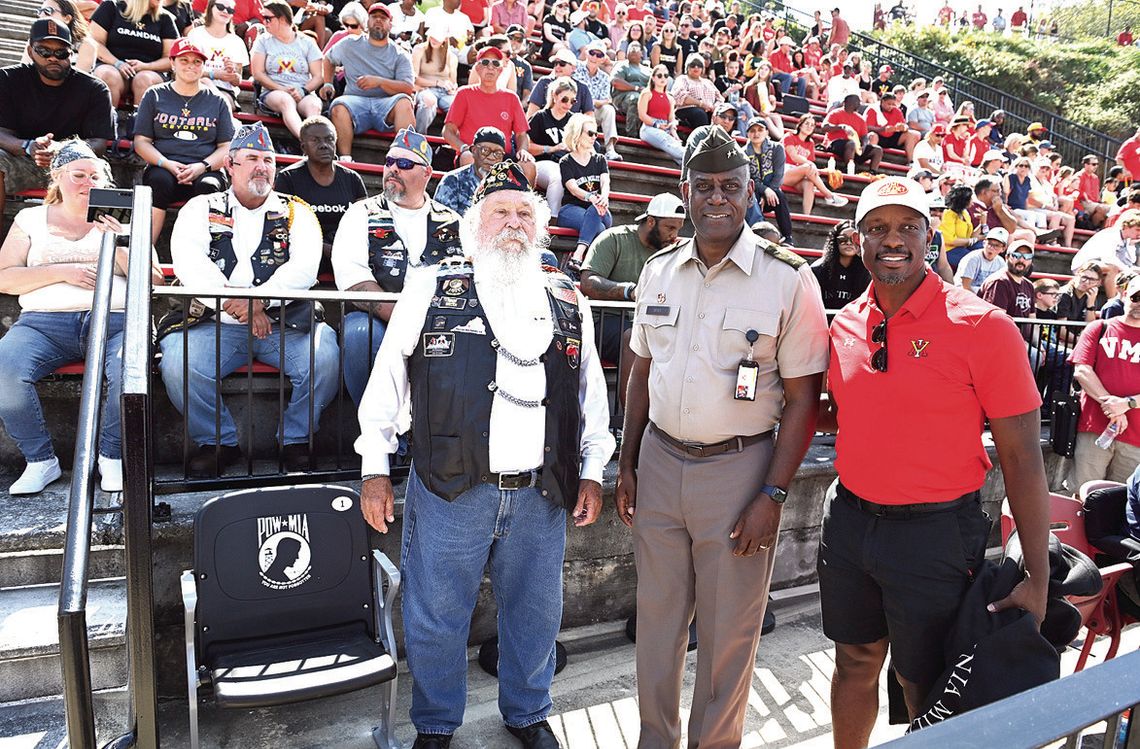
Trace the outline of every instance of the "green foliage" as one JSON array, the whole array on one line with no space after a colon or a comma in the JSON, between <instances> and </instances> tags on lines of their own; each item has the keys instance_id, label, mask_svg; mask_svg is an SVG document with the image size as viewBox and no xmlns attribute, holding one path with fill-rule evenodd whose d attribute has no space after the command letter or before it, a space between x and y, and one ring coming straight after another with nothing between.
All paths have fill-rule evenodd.
<instances>
[{"instance_id":1,"label":"green foliage","mask_svg":"<svg viewBox=\"0 0 1140 749\"><path fill-rule=\"evenodd\" d=\"M950 33L938 27L909 27L893 26L876 36L886 43L927 59L1080 123L1119 138L1131 137L1140 121L1140 49L1118 47L1113 40L1095 39L1065 41L1039 40L985 33Z\"/></svg>"}]
</instances>

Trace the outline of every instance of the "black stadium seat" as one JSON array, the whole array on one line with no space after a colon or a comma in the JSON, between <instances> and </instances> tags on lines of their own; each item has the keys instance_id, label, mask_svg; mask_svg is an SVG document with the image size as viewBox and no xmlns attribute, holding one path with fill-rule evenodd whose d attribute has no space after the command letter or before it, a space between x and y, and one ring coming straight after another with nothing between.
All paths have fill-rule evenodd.
<instances>
[{"instance_id":1,"label":"black stadium seat","mask_svg":"<svg viewBox=\"0 0 1140 749\"><path fill-rule=\"evenodd\" d=\"M195 520L194 567L182 575L192 749L198 748L198 687L209 687L217 707L247 709L328 697L380 684L380 723L372 735L379 749L398 747L393 730L397 665L391 612L400 583L399 572L383 552L368 547L368 533L355 491L331 484L236 491L211 499L202 506Z\"/></svg>"}]
</instances>

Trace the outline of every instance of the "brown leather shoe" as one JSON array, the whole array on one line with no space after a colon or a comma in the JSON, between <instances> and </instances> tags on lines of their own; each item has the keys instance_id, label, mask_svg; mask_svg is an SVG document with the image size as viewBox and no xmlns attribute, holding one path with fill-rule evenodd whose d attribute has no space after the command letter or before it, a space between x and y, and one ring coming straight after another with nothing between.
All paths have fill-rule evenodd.
<instances>
[{"instance_id":1,"label":"brown leather shoe","mask_svg":"<svg viewBox=\"0 0 1140 749\"><path fill-rule=\"evenodd\" d=\"M201 445L190 459L187 469L188 478L215 478L222 474L227 468L240 460L242 456L239 446L229 446Z\"/></svg>"}]
</instances>

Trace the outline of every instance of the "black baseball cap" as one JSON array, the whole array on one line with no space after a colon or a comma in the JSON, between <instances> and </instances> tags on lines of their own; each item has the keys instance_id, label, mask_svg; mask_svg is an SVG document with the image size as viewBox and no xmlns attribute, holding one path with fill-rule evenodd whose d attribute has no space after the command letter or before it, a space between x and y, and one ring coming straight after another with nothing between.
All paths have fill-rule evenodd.
<instances>
[{"instance_id":1,"label":"black baseball cap","mask_svg":"<svg viewBox=\"0 0 1140 749\"><path fill-rule=\"evenodd\" d=\"M72 43L72 36L68 27L51 18L37 20L32 24L29 41L32 43L45 40L54 39L62 42L70 46Z\"/></svg>"}]
</instances>

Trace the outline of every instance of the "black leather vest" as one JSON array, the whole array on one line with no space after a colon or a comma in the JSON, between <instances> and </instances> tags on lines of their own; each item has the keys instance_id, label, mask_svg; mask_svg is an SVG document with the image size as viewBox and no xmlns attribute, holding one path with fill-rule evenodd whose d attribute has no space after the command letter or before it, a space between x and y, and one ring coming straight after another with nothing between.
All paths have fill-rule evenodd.
<instances>
[{"instance_id":1,"label":"black leather vest","mask_svg":"<svg viewBox=\"0 0 1140 749\"><path fill-rule=\"evenodd\" d=\"M285 204L285 212L267 211L264 216L264 227L261 241L251 258L253 274L253 286L259 286L271 277L278 267L290 259L290 230L296 205L308 205L296 196L278 194ZM237 265L237 257L232 243L233 235L233 218L229 199L230 193L226 192L212 194L209 199L208 226L210 235L209 258L228 279Z\"/></svg>"},{"instance_id":2,"label":"black leather vest","mask_svg":"<svg viewBox=\"0 0 1140 749\"><path fill-rule=\"evenodd\" d=\"M385 292L397 293L403 290L409 262L408 251L401 238L397 235L391 212L383 195L378 195L363 201L367 213L368 251L368 264L375 280ZM449 208L429 199L428 226L425 246L418 265L434 265L445 257L462 255L459 236L459 215Z\"/></svg>"},{"instance_id":3,"label":"black leather vest","mask_svg":"<svg viewBox=\"0 0 1140 749\"><path fill-rule=\"evenodd\" d=\"M470 264L450 260L440 265L436 288L419 341L408 362L413 414L411 450L415 472L432 492L450 501L474 486L490 481L488 442L492 402L496 395L495 379L499 345L478 300ZM581 315L572 281L551 267L546 272L548 298L553 316L553 341L539 360L546 373L545 441L540 490L544 497L571 510L576 504L580 464L581 411L579 401L581 354Z\"/></svg>"}]
</instances>

